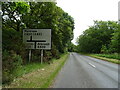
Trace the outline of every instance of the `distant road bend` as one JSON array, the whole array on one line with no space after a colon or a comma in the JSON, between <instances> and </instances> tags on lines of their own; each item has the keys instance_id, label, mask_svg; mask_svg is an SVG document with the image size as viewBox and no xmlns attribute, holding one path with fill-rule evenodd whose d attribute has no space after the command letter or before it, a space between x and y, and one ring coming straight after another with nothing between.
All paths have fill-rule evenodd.
<instances>
[{"instance_id":1,"label":"distant road bend","mask_svg":"<svg viewBox=\"0 0 120 90\"><path fill-rule=\"evenodd\" d=\"M97 59L87 56L82 55L75 53L70 53L70 55L66 63L58 75L55 80L55 82L53 86L53 88L118 88L118 66L119 65L115 64L101 60Z\"/></svg>"}]
</instances>

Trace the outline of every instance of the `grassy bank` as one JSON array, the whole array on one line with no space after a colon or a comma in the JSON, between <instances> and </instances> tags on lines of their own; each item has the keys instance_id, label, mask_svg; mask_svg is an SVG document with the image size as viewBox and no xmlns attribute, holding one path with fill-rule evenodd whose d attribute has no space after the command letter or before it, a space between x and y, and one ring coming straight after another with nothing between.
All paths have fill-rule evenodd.
<instances>
[{"instance_id":1,"label":"grassy bank","mask_svg":"<svg viewBox=\"0 0 120 90\"><path fill-rule=\"evenodd\" d=\"M116 53L112 54L94 54L97 56L108 58L112 59L116 59L120 60L120 54Z\"/></svg>"},{"instance_id":2,"label":"grassy bank","mask_svg":"<svg viewBox=\"0 0 120 90\"><path fill-rule=\"evenodd\" d=\"M50 87L50 86L52 83L54 79L63 65L64 65L65 61L67 60L68 54L64 54L63 56L62 54L60 59L53 59L53 62L50 64L44 64L42 65L38 63L39 64L34 64L36 63L27 66L25 67L21 67L20 69L16 70L16 76L21 76L21 77L18 78L13 81L9 86L5 86L5 88L46 88ZM21 74L22 74L23 74L22 77Z\"/></svg>"},{"instance_id":3,"label":"grassy bank","mask_svg":"<svg viewBox=\"0 0 120 90\"><path fill-rule=\"evenodd\" d=\"M119 58L120 60L119 56L111 54L86 54L89 56L103 60L114 63L119 64L120 64L120 62Z\"/></svg>"}]
</instances>

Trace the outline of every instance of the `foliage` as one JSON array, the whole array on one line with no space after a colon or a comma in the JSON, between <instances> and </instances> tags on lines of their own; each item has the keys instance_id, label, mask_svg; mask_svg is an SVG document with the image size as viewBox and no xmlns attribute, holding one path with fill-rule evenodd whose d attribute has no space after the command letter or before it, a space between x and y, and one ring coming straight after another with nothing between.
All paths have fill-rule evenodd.
<instances>
[{"instance_id":1,"label":"foliage","mask_svg":"<svg viewBox=\"0 0 120 90\"><path fill-rule=\"evenodd\" d=\"M120 53L120 24L118 24L118 29L115 29L113 35L112 39L111 40L111 52L115 52Z\"/></svg>"},{"instance_id":2,"label":"foliage","mask_svg":"<svg viewBox=\"0 0 120 90\"><path fill-rule=\"evenodd\" d=\"M76 45L74 45L71 41L68 45L68 51L71 52L76 52Z\"/></svg>"},{"instance_id":3,"label":"foliage","mask_svg":"<svg viewBox=\"0 0 120 90\"><path fill-rule=\"evenodd\" d=\"M22 60L21 56L17 55L13 52L11 52L13 51L9 52L5 50L3 53L3 58L1 59L3 59L2 63L3 63L2 69L3 67L3 75L2 73L3 77L2 80L3 78L3 83L7 83L5 82L9 83L12 79L13 81L14 75L13 77L12 73L15 68L17 68L22 65ZM9 61L9 62L8 63L8 61Z\"/></svg>"},{"instance_id":4,"label":"foliage","mask_svg":"<svg viewBox=\"0 0 120 90\"><path fill-rule=\"evenodd\" d=\"M81 35L79 39L79 43L81 43L77 46L79 46L79 51L81 52L88 53L92 53L90 52L95 53L100 52L98 51L100 47L101 46L99 46L101 42L100 43L97 39L90 37L92 36L88 36L82 35L84 36ZM95 43L95 41L96 41L96 42Z\"/></svg>"},{"instance_id":5,"label":"foliage","mask_svg":"<svg viewBox=\"0 0 120 90\"><path fill-rule=\"evenodd\" d=\"M26 13L30 11L30 8L27 2L2 2L2 13L3 11L2 16L2 23L5 29L11 28L17 31L21 31L20 30L24 28L22 27L24 27L22 22L21 21L21 16Z\"/></svg>"},{"instance_id":6,"label":"foliage","mask_svg":"<svg viewBox=\"0 0 120 90\"><path fill-rule=\"evenodd\" d=\"M117 22L113 21L94 21L94 25L89 27L88 29L83 32L83 35L80 35L77 42L78 42L79 51L81 52L88 53L112 53L112 46L115 47L116 51L119 49L117 48L118 44L115 43L119 42L116 40L120 40L116 38L119 38L118 33L119 33L118 26ZM117 46L115 46L116 44Z\"/></svg>"},{"instance_id":7,"label":"foliage","mask_svg":"<svg viewBox=\"0 0 120 90\"><path fill-rule=\"evenodd\" d=\"M109 53L109 52L106 46L104 45L102 45L101 52L102 53Z\"/></svg>"},{"instance_id":8,"label":"foliage","mask_svg":"<svg viewBox=\"0 0 120 90\"><path fill-rule=\"evenodd\" d=\"M3 34L2 35L3 41L2 45L3 43L3 51L6 50L11 51L12 50L18 54L25 54L25 50L23 49L25 49L25 45L23 43L21 35L22 36L21 34L23 33L18 32L13 29L10 29L10 28L6 30L5 31L3 26L3 32L2 30Z\"/></svg>"}]
</instances>

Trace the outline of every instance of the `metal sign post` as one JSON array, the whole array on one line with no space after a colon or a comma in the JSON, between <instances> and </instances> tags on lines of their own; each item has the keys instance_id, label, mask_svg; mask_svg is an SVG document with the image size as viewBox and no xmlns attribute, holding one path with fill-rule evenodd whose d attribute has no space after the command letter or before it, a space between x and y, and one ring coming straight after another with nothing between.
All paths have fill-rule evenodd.
<instances>
[{"instance_id":1,"label":"metal sign post","mask_svg":"<svg viewBox=\"0 0 120 90\"><path fill-rule=\"evenodd\" d=\"M31 48L29 51L29 63L31 60Z\"/></svg>"},{"instance_id":2,"label":"metal sign post","mask_svg":"<svg viewBox=\"0 0 120 90\"><path fill-rule=\"evenodd\" d=\"M43 62L43 48L41 51L41 65Z\"/></svg>"}]
</instances>

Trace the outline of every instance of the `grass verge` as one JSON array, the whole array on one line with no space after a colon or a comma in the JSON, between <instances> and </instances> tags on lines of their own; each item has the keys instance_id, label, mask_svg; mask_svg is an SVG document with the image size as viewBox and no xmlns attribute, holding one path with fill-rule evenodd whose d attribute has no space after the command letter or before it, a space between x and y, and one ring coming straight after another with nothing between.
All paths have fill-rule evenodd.
<instances>
[{"instance_id":1,"label":"grass verge","mask_svg":"<svg viewBox=\"0 0 120 90\"><path fill-rule=\"evenodd\" d=\"M19 77L26 74L34 71L41 68L45 67L47 64L46 63L42 64L38 63L29 63L29 64L22 66L19 67L14 70L13 74L15 77Z\"/></svg>"},{"instance_id":2,"label":"grass verge","mask_svg":"<svg viewBox=\"0 0 120 90\"><path fill-rule=\"evenodd\" d=\"M116 59L120 60L120 54L116 53L111 53L113 54L94 54L97 56L103 57L107 58Z\"/></svg>"},{"instance_id":3,"label":"grass verge","mask_svg":"<svg viewBox=\"0 0 120 90\"><path fill-rule=\"evenodd\" d=\"M100 56L100 54L98 57L98 54L86 54L89 56L103 60L117 64L120 64L120 60L116 59L114 59L107 57Z\"/></svg>"},{"instance_id":4,"label":"grass verge","mask_svg":"<svg viewBox=\"0 0 120 90\"><path fill-rule=\"evenodd\" d=\"M30 72L26 74L25 74L22 76L14 80L9 86L5 86L5 88L49 88L53 82L54 80L54 79L58 73L61 68L64 64L68 57L68 53L60 56L62 57L59 59L55 59L52 61L54 62L49 65L50 64L43 64L41 67L41 64L35 64L37 65L33 64L35 65L30 65L30 68L32 69L32 73L31 70L25 70ZM20 70L19 73L17 73L17 75L18 77L21 73L20 72L26 73L25 71L23 72L23 70ZM39 65L40 67L37 66Z\"/></svg>"}]
</instances>

